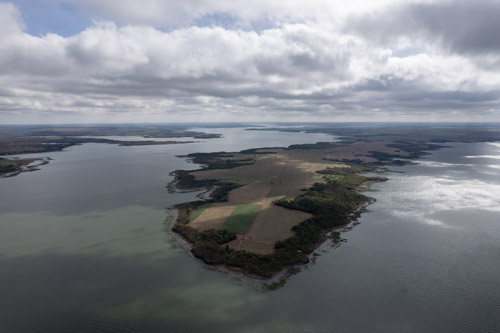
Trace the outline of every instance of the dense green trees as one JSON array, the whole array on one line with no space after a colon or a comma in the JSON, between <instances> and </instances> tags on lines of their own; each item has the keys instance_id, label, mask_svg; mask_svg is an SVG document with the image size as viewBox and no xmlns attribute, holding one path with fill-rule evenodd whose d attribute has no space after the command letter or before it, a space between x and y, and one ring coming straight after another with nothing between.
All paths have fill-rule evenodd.
<instances>
[{"instance_id":1,"label":"dense green trees","mask_svg":"<svg viewBox=\"0 0 500 333\"><path fill-rule=\"evenodd\" d=\"M222 230L210 230L202 232L198 232L186 225L189 221L189 217L193 209L205 202L201 201L183 205L178 207L180 210L176 225L172 228L192 243L192 253L207 264L224 265L241 269L245 272L265 277L269 277L287 266L302 263L307 263L309 260L307 255L313 251L321 241L325 233L333 228L347 224L350 219L350 214L361 205L368 203L371 199L358 192L359 187L368 182L384 181L386 178L361 176L361 174L376 170L372 167L357 165L352 165L347 168L329 168L320 172L324 177L326 183L317 183L296 198L289 201L281 200L274 203L286 208L300 210L310 213L314 216L293 228L295 235L285 240L275 243L275 253L268 255L261 255L244 251L235 251L224 244L236 238L236 234ZM218 188L213 192L211 201L225 201L230 190L240 185L237 184L218 184ZM193 182L194 178L187 182Z\"/></svg>"}]
</instances>

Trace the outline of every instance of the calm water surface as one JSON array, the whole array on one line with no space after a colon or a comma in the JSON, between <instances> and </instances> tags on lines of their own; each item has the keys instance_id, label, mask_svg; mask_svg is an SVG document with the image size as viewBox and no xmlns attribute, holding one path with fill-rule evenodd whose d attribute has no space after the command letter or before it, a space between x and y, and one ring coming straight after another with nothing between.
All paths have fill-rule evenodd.
<instances>
[{"instance_id":1,"label":"calm water surface","mask_svg":"<svg viewBox=\"0 0 500 333\"><path fill-rule=\"evenodd\" d=\"M240 129L209 129L225 137L184 145L137 147L91 144L73 147L67 151L33 156L48 156L54 159L40 170L0 181L0 331L113 331L149 330L154 331L252 332L267 331L315 332L348 331L412 332L431 331L500 331L500 183L500 144L456 144L435 152L415 165L393 169L406 173L389 173L391 181L374 186L379 191L369 193L378 199L359 220L359 225L343 233L344 243L336 249L328 242L321 247L315 263L305 267L279 291L263 292L260 282L215 270L192 258L185 244L168 231L166 207L192 199L196 193L169 194L165 186L171 179L169 171L198 167L174 156L199 151L235 151L252 147L275 146L331 140L330 135L244 131Z\"/></svg>"}]
</instances>

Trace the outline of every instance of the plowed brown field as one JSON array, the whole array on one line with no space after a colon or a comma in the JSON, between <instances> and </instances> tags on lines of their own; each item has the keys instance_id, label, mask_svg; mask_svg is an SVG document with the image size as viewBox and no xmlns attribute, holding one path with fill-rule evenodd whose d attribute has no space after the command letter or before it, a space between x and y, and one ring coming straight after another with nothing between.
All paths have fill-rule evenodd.
<instances>
[{"instance_id":1,"label":"plowed brown field","mask_svg":"<svg viewBox=\"0 0 500 333\"><path fill-rule=\"evenodd\" d=\"M254 155L256 163L231 169L208 170L191 173L198 179L216 179L220 181L232 181L236 180L248 182L248 184L230 192L228 196L228 202L214 204L208 208L194 221L190 222L190 226L201 231L213 228L219 229L239 204L257 204L261 207L247 233L243 235L238 235L238 239L229 243L230 248L264 254L273 253L275 241L283 240L293 235L292 227L311 217L311 215L300 211L286 209L272 204L276 199L292 199L301 193L301 188L308 188L316 182L322 181L321 175L315 172L328 167L343 166L323 160L325 152L311 151L289 151L275 148L274 154Z\"/></svg>"}]
</instances>

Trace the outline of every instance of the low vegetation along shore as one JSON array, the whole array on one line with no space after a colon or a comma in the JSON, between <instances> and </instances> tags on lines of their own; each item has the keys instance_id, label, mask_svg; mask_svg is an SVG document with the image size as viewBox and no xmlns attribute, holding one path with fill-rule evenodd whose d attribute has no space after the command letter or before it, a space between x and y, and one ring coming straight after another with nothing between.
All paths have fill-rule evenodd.
<instances>
[{"instance_id":1,"label":"low vegetation along shore","mask_svg":"<svg viewBox=\"0 0 500 333\"><path fill-rule=\"evenodd\" d=\"M38 170L39 165L47 164L49 159L45 158L39 159L17 159L12 158L8 159L4 158L0 158L0 178L12 177L17 175L22 172L33 171Z\"/></svg>"},{"instance_id":2,"label":"low vegetation along shore","mask_svg":"<svg viewBox=\"0 0 500 333\"><path fill-rule=\"evenodd\" d=\"M209 199L177 205L178 215L173 231L179 234L192 245L192 253L207 264L224 266L254 276L269 278L289 266L309 262L309 256L324 240L327 233L349 223L354 212L374 201L361 192L370 184L387 180L383 177L366 175L376 173L385 165L397 164L393 157L406 158L411 154L400 147L390 147L387 143L374 142L370 143L320 143L313 145L298 145L283 149L265 148L232 153L225 152L187 155L193 162L203 164L203 169L194 171L177 171L175 182L178 188L187 189L209 188L211 192Z\"/></svg>"}]
</instances>

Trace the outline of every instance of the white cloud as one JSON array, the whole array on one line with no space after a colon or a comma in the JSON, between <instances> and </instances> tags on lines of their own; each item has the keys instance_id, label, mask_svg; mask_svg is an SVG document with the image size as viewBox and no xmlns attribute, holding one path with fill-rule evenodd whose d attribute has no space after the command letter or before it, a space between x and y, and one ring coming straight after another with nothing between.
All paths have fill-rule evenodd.
<instances>
[{"instance_id":1,"label":"white cloud","mask_svg":"<svg viewBox=\"0 0 500 333\"><path fill-rule=\"evenodd\" d=\"M500 156L498 155L472 155L470 156L465 156L465 158L474 159L478 158L491 159L500 159Z\"/></svg>"},{"instance_id":2,"label":"white cloud","mask_svg":"<svg viewBox=\"0 0 500 333\"><path fill-rule=\"evenodd\" d=\"M446 116L455 115L455 120L466 120L469 110L495 117L499 98L500 69L495 67L496 55L480 55L448 54L421 40L420 53L395 56L391 46L368 38L363 34L345 30L345 25L354 13L368 13L381 6L379 2L352 1L348 3L319 1L313 3L295 2L257 1L251 6L236 1L89 1L82 3L105 16L127 23L139 23L143 25L118 25L112 22L98 22L80 33L69 37L52 34L35 37L24 32L18 11L12 4L0 4L0 21L2 26L0 39L0 119L12 119L12 115L30 114L34 115L99 113L140 115L143 111L182 120L211 120L216 115L231 121L246 113L246 120L257 120L262 113L277 121L286 115L296 115L286 119L373 120L372 112L387 118L378 120L413 120L432 109ZM197 17L226 11L244 20L274 20L271 26L261 30L189 26ZM162 22L179 24L178 18L187 25L164 31L147 24L158 25ZM489 66L477 63L479 58L488 60ZM182 114L189 114L190 119L182 119Z\"/></svg>"},{"instance_id":3,"label":"white cloud","mask_svg":"<svg viewBox=\"0 0 500 333\"><path fill-rule=\"evenodd\" d=\"M391 3L414 3L423 1L402 0L404 1L386 0L371 1L363 0L352 0L348 1L336 0L325 1L319 0L302 1L296 0L281 1L275 0L255 0L251 2L239 0L144 0L140 1L132 0L58 0L64 2L71 2L98 14L107 19L115 20L124 24L134 24L151 25L159 27L183 25L189 25L201 18L208 15L227 14L243 24L254 21L269 20L273 22L280 21L326 18L331 19L341 19L348 14L369 12Z\"/></svg>"},{"instance_id":4,"label":"white cloud","mask_svg":"<svg viewBox=\"0 0 500 333\"><path fill-rule=\"evenodd\" d=\"M21 32L24 27L23 22L22 24L21 14L17 8L13 4L9 3L0 3L0 37L4 38L7 36Z\"/></svg>"}]
</instances>

